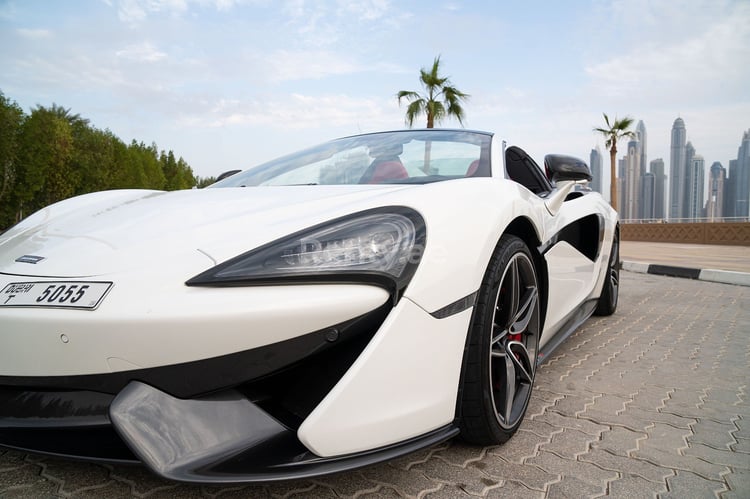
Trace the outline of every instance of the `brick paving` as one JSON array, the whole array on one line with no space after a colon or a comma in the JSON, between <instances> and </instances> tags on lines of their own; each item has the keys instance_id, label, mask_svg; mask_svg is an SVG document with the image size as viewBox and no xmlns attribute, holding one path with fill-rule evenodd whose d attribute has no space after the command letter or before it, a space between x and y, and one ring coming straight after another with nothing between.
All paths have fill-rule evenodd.
<instances>
[{"instance_id":1,"label":"brick paving","mask_svg":"<svg viewBox=\"0 0 750 499\"><path fill-rule=\"evenodd\" d=\"M518 433L505 445L484 448L466 445L458 439L381 465L317 479L268 485L213 487L178 484L159 479L142 468L81 463L0 450L0 497L173 497L374 498L405 497L454 498L487 497L530 498L583 497L750 498L750 322L750 288L715 283L623 272L620 308L613 317L590 319L547 360L538 372L529 411Z\"/></svg>"}]
</instances>

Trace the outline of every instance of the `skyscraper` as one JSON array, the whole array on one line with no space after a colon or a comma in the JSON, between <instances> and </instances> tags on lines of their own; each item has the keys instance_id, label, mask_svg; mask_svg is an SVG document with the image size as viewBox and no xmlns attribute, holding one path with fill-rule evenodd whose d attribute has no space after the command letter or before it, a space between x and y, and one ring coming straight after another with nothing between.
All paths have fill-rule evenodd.
<instances>
[{"instance_id":1,"label":"skyscraper","mask_svg":"<svg viewBox=\"0 0 750 499\"><path fill-rule=\"evenodd\" d=\"M619 214L621 219L624 218L624 213L626 209L625 196L625 176L626 162L625 158L618 159L618 167L616 183L616 188L618 204L616 208Z\"/></svg>"},{"instance_id":2,"label":"skyscraper","mask_svg":"<svg viewBox=\"0 0 750 499\"><path fill-rule=\"evenodd\" d=\"M643 121L639 120L635 130L636 139L640 145L640 166L643 174L645 174L645 169L648 164L647 159L647 134L645 125Z\"/></svg>"},{"instance_id":3,"label":"skyscraper","mask_svg":"<svg viewBox=\"0 0 750 499\"><path fill-rule=\"evenodd\" d=\"M737 193L736 188L735 181L738 175L738 162L736 158L729 161L728 174L725 184L724 201L724 210L723 214L724 218L733 219L736 215L736 207L735 198Z\"/></svg>"},{"instance_id":4,"label":"skyscraper","mask_svg":"<svg viewBox=\"0 0 750 499\"><path fill-rule=\"evenodd\" d=\"M639 120L635 130L636 139L639 144L639 173L636 203L636 210L637 218L651 218L651 215L646 216L646 201L643 197L644 193L644 178L648 164L647 159L647 134L645 125L643 121ZM653 211L653 190L650 188L649 193L650 198L648 209L649 214Z\"/></svg>"},{"instance_id":5,"label":"skyscraper","mask_svg":"<svg viewBox=\"0 0 750 499\"><path fill-rule=\"evenodd\" d=\"M705 175L705 162L703 157L694 153L692 147L687 150L690 155L690 161L688 170L687 181L686 211L683 217L692 220L703 218Z\"/></svg>"},{"instance_id":6,"label":"skyscraper","mask_svg":"<svg viewBox=\"0 0 750 499\"><path fill-rule=\"evenodd\" d=\"M641 197L640 195L641 213L640 218L645 219L650 219L654 218L654 203L655 197L654 193L655 181L655 177L653 173L647 172L641 178Z\"/></svg>"},{"instance_id":7,"label":"skyscraper","mask_svg":"<svg viewBox=\"0 0 750 499\"><path fill-rule=\"evenodd\" d=\"M669 181L670 185L669 200L670 207L669 212L669 218L672 219L682 218L684 210L686 174L686 130L684 122L681 118L677 118L673 125L671 133L670 166L670 170Z\"/></svg>"},{"instance_id":8,"label":"skyscraper","mask_svg":"<svg viewBox=\"0 0 750 499\"><path fill-rule=\"evenodd\" d=\"M590 185L591 189L595 191L603 194L602 189L602 157L598 144L596 148L591 150L590 155L590 166L592 173L593 180Z\"/></svg>"},{"instance_id":9,"label":"skyscraper","mask_svg":"<svg viewBox=\"0 0 750 499\"><path fill-rule=\"evenodd\" d=\"M728 184L733 191L732 195L733 213L727 216L742 217L748 217L750 214L750 129L743 133L743 138L739 148L736 163L730 162L729 180Z\"/></svg>"},{"instance_id":10,"label":"skyscraper","mask_svg":"<svg viewBox=\"0 0 750 499\"><path fill-rule=\"evenodd\" d=\"M642 175L641 166L641 144L636 140L631 140L628 144L627 155L624 159L624 181L623 192L624 202L621 217L625 219L637 219L641 218L640 208L641 180Z\"/></svg>"},{"instance_id":11,"label":"skyscraper","mask_svg":"<svg viewBox=\"0 0 750 499\"><path fill-rule=\"evenodd\" d=\"M706 206L706 218L710 221L718 221L722 219L723 215L724 194L725 188L726 171L720 162L714 162L710 168L708 200Z\"/></svg>"},{"instance_id":12,"label":"skyscraper","mask_svg":"<svg viewBox=\"0 0 750 499\"><path fill-rule=\"evenodd\" d=\"M666 206L665 202L666 186L666 175L664 174L665 168L663 159L658 158L650 162L650 171L654 176L654 183L653 218L658 219L664 219L666 215Z\"/></svg>"}]
</instances>

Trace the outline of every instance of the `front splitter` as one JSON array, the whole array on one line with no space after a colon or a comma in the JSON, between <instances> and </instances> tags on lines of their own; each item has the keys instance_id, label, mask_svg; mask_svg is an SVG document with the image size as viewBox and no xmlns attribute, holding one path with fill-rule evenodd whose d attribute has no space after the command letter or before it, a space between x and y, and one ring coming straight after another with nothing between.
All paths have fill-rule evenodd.
<instances>
[{"instance_id":1,"label":"front splitter","mask_svg":"<svg viewBox=\"0 0 750 499\"><path fill-rule=\"evenodd\" d=\"M160 476L176 481L200 483L236 483L263 482L306 478L344 471L388 460L440 443L458 434L458 428L450 425L401 443L361 453L325 458L313 454L300 443L294 431L279 422L238 392L226 391L219 396L196 399L178 399L141 382L132 382L115 398L110 407L110 418L115 429L131 450L147 467Z\"/></svg>"}]
</instances>

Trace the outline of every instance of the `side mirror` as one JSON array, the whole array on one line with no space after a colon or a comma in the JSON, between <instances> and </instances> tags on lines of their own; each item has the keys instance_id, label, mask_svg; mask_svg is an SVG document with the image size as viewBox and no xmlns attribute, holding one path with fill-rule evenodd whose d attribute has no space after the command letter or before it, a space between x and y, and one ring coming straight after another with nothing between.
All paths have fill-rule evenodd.
<instances>
[{"instance_id":1,"label":"side mirror","mask_svg":"<svg viewBox=\"0 0 750 499\"><path fill-rule=\"evenodd\" d=\"M574 157L563 155L552 154L546 155L544 161L546 174L549 180L555 183L559 181L591 181L593 177L587 164L583 161Z\"/></svg>"},{"instance_id":2,"label":"side mirror","mask_svg":"<svg viewBox=\"0 0 750 499\"><path fill-rule=\"evenodd\" d=\"M232 170L226 171L221 174L217 177L216 182L220 181L233 175L242 171L243 170L236 169L238 170Z\"/></svg>"}]
</instances>

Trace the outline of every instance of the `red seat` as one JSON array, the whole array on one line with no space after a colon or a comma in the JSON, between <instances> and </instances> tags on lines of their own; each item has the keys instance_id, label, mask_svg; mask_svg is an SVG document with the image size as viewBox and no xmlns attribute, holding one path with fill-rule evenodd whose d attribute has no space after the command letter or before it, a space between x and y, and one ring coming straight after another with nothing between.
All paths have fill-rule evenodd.
<instances>
[{"instance_id":1,"label":"red seat","mask_svg":"<svg viewBox=\"0 0 750 499\"><path fill-rule=\"evenodd\" d=\"M368 183L373 184L383 183L388 181L395 180L405 179L409 177L408 173L403 165L400 161L386 161L376 165L374 169L371 177Z\"/></svg>"},{"instance_id":2,"label":"red seat","mask_svg":"<svg viewBox=\"0 0 750 499\"><path fill-rule=\"evenodd\" d=\"M469 166L466 173L465 177L472 177L477 172L479 165L479 160L474 160Z\"/></svg>"}]
</instances>

